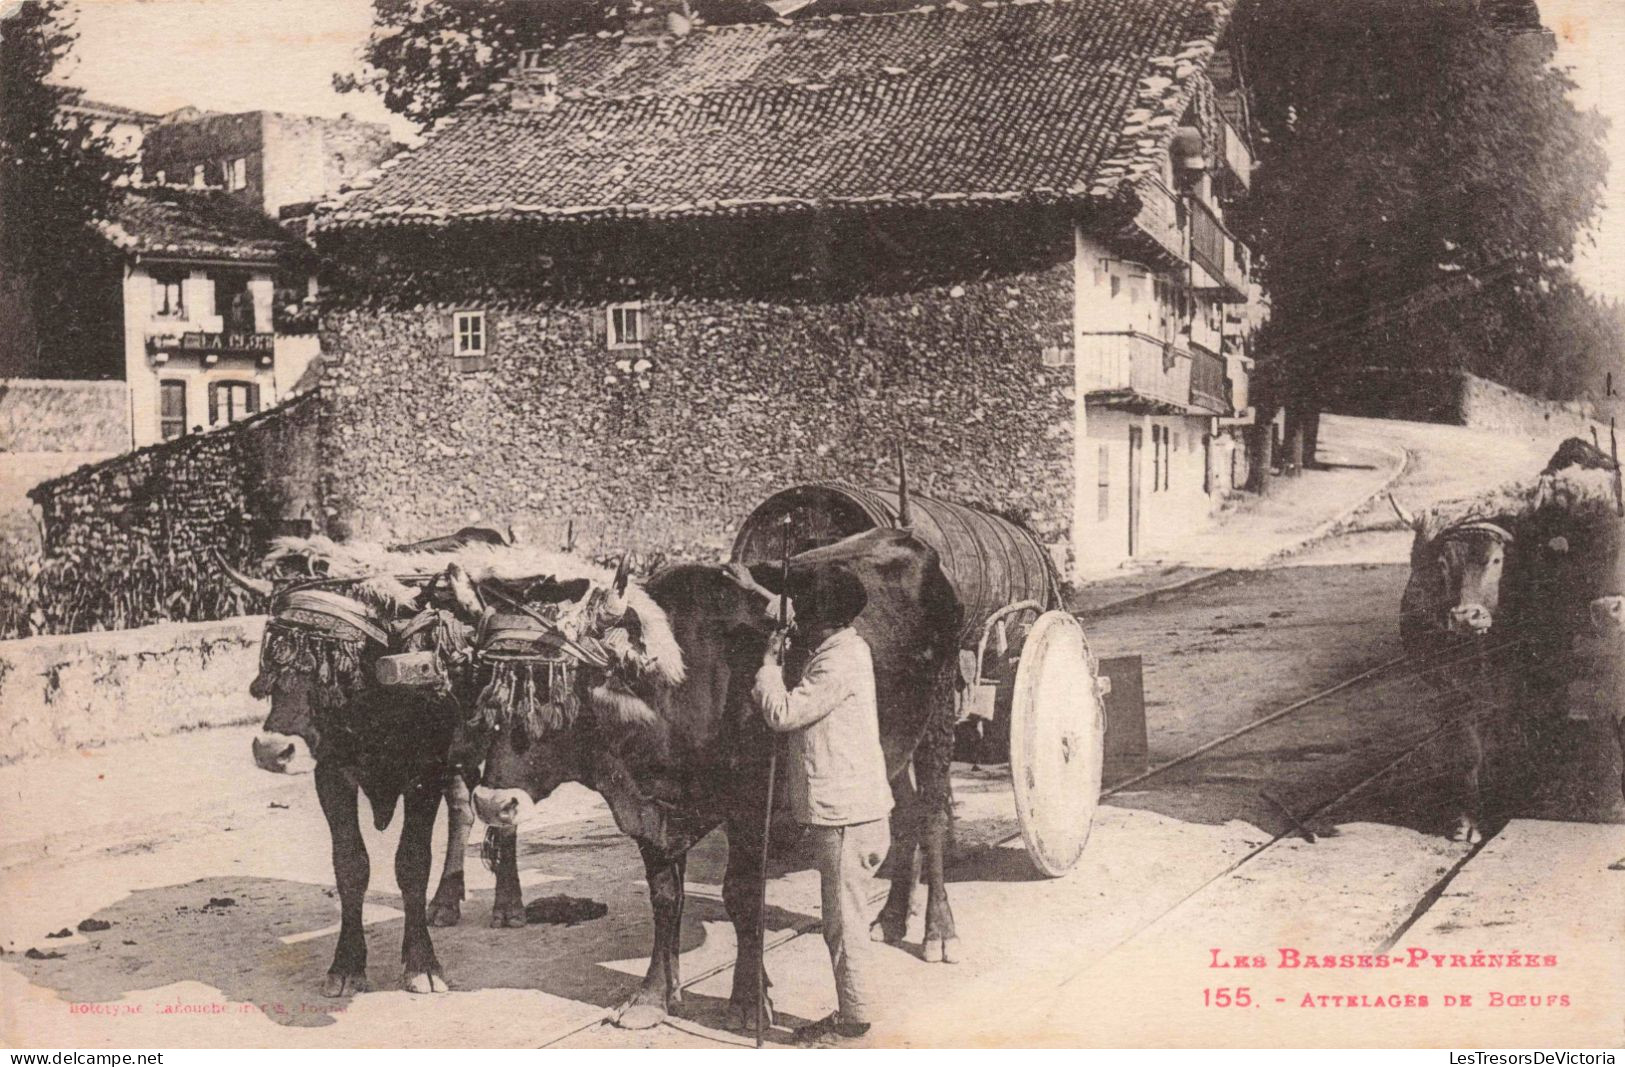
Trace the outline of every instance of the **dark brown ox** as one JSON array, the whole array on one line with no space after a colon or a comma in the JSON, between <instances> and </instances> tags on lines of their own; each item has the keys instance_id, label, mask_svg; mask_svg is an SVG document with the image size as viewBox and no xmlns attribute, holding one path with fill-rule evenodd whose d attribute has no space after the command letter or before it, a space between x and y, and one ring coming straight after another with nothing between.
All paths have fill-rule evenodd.
<instances>
[{"instance_id":1,"label":"dark brown ox","mask_svg":"<svg viewBox=\"0 0 1625 1067\"><path fill-rule=\"evenodd\" d=\"M1455 523L1430 536L1418 525L1411 556L1411 573L1401 600L1400 630L1405 649L1421 669L1421 676L1436 693L1434 702L1444 717L1460 724L1460 785L1457 816L1450 837L1474 843L1482 839L1480 785L1484 757L1480 716L1505 702L1508 673L1499 654L1508 626L1499 617L1513 536L1510 517L1499 516Z\"/></svg>"},{"instance_id":2,"label":"dark brown ox","mask_svg":"<svg viewBox=\"0 0 1625 1067\"><path fill-rule=\"evenodd\" d=\"M540 737L505 729L490 749L474 805L482 820L513 827L531 805L565 781L578 781L603 794L621 830L636 839L644 860L655 918L654 942L647 976L615 1016L623 1027L654 1026L682 999L678 963L685 855L704 835L721 825L729 843L722 899L737 934L737 957L730 1000L737 1025L753 1027L761 945L755 924L762 899L762 820L770 739L749 694L773 620L766 610L779 577L765 566L746 581L728 568L684 564L660 571L647 584L647 591L667 614L682 650L687 680L673 688L636 687L565 730ZM840 561L862 579L870 599L856 626L871 645L875 663L883 745L899 809L893 812L892 893L873 933L892 942L903 936L914 878L914 850L923 843L929 894L926 943L934 959L952 956L955 933L943 882L943 857L950 813L949 783L959 606L933 550L904 530L873 530L794 558L792 585L814 569ZM908 780L911 762L919 789Z\"/></svg>"},{"instance_id":3,"label":"dark brown ox","mask_svg":"<svg viewBox=\"0 0 1625 1067\"><path fill-rule=\"evenodd\" d=\"M372 671L380 654L400 650L401 622L358 603L391 644L368 643L361 655L359 683L341 703L319 697L312 680L289 673L265 684L272 707L252 745L254 761L262 770L287 774L313 765L316 792L329 828L335 879L341 902L341 928L334 956L320 992L329 997L345 996L369 989L362 909L370 878L370 861L359 827L358 792L367 797L377 829L386 829L404 800L404 823L394 860L404 911L402 988L415 993L445 992L448 988L427 928L460 922L466 846L473 819L468 786L478 775L478 752L461 748L465 695L382 688L372 683ZM525 917L512 832L496 834L496 896L491 919L492 927L523 927ZM433 823L442 797L446 800L449 826L445 865L432 903L426 900ZM402 552L450 551L469 543L504 543L499 536L480 530L464 530L453 536L398 547ZM236 581L262 596L272 592L271 584L227 570Z\"/></svg>"}]
</instances>

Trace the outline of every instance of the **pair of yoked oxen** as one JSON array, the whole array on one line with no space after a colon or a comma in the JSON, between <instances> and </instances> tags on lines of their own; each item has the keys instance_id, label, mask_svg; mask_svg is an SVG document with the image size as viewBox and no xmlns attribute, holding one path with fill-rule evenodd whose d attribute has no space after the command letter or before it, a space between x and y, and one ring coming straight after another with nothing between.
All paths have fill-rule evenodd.
<instances>
[{"instance_id":1,"label":"pair of yoked oxen","mask_svg":"<svg viewBox=\"0 0 1625 1067\"><path fill-rule=\"evenodd\" d=\"M1434 704L1459 726L1460 785L1453 837L1475 843L1482 839L1480 779L1484 763L1483 720L1514 706L1522 711L1522 722L1536 731L1566 714L1569 682L1589 674L1608 707L1583 709L1609 717L1623 758L1625 753L1625 564L1620 549L1624 530L1617 463L1591 444L1573 437L1562 444L1537 480L1461 506L1443 506L1413 520L1394 503L1395 511L1415 528L1410 576L1402 598L1400 627L1409 662L1435 691Z\"/></svg>"},{"instance_id":2,"label":"pair of yoked oxen","mask_svg":"<svg viewBox=\"0 0 1625 1067\"><path fill-rule=\"evenodd\" d=\"M330 830L342 928L322 993L340 997L367 989L362 907L371 869L359 827L358 795L366 796L379 830L405 807L394 867L404 903L403 987L424 994L448 989L428 929L458 923L464 894L463 859L475 812L492 827L497 879L492 926L525 925L513 835L530 808L564 782L579 782L603 795L619 828L635 840L643 857L654 915L654 940L647 976L614 1016L622 1026L653 1026L682 999L678 967L686 854L710 830L724 828L729 848L722 896L738 941L730 1008L737 1026L754 1028L761 945L757 919L763 896L764 807L771 739L749 697L773 627L780 568L680 564L629 584L624 566L616 573L540 564L490 531L466 530L452 537L400 547L373 565L440 575L394 596L346 596L337 614L368 614L337 628L347 641L335 643L319 625L337 582L314 602L284 590L274 601L255 691L272 702L253 754L261 768L283 772L313 757L316 791ZM790 563L791 588L814 569L839 563L863 580L869 603L856 625L874 650L882 739L894 796L890 893L871 932L877 940L902 941L917 878L928 882L924 958L952 962L959 950L942 871L951 812L950 781L960 606L934 551L907 530L874 530L799 554ZM492 685L493 667L472 651L492 598L551 614L567 637L552 644L551 682L523 671ZM439 686L386 686L378 682L380 660L415 650L432 654L444 673ZM432 825L444 797L451 828L443 874L432 900L427 899ZM273 556L300 575L322 574L324 546L284 543ZM233 578L263 594L273 585L232 571Z\"/></svg>"}]
</instances>

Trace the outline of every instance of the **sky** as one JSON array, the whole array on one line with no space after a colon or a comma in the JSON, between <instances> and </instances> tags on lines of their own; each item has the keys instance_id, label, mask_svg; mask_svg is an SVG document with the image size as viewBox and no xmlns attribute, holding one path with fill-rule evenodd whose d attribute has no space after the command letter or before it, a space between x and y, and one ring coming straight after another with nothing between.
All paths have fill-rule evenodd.
<instances>
[{"instance_id":1,"label":"sky","mask_svg":"<svg viewBox=\"0 0 1625 1067\"><path fill-rule=\"evenodd\" d=\"M351 113L360 118L389 122L398 138L410 137L413 128L367 94L336 94L330 83L334 71L353 71L370 26L370 0L80 0L77 63L67 79L96 99L159 113L189 104L208 110L231 111L264 109L324 115ZM1620 0L1539 0L1544 22L1559 38L1558 62L1570 68L1579 85L1578 103L1599 109L1614 122L1609 145L1613 177L1593 247L1584 243L1575 269L1585 283L1598 293L1625 301L1625 61L1625 3Z\"/></svg>"}]
</instances>

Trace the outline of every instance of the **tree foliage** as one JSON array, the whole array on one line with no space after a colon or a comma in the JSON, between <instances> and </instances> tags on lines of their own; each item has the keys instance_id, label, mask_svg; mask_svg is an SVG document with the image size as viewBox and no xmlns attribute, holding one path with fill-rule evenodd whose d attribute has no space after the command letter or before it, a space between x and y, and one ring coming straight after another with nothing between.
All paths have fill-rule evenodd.
<instances>
[{"instance_id":1,"label":"tree foliage","mask_svg":"<svg viewBox=\"0 0 1625 1067\"><path fill-rule=\"evenodd\" d=\"M389 109L426 126L451 111L462 100L507 77L522 49L548 46L576 34L623 30L630 19L679 7L697 24L722 24L774 18L776 13L761 0L374 0L373 30L362 50L360 72L335 74L334 87L342 92L371 91L378 93ZM897 0L851 0L866 10L893 4Z\"/></svg>"},{"instance_id":2,"label":"tree foliage","mask_svg":"<svg viewBox=\"0 0 1625 1067\"><path fill-rule=\"evenodd\" d=\"M545 46L572 34L603 29L608 16L601 0L374 0L373 30L363 48L361 72L336 74L333 83L340 92L377 91L389 109L425 126L451 111L459 102L506 77L522 49Z\"/></svg>"},{"instance_id":3,"label":"tree foliage","mask_svg":"<svg viewBox=\"0 0 1625 1067\"><path fill-rule=\"evenodd\" d=\"M1245 220L1272 303L1271 324L1259 336L1264 384L1280 397L1313 407L1319 383L1343 369L1364 366L1467 369L1518 387L1564 396L1579 390L1597 357L1575 352L1567 326L1594 338L1608 334L1613 312L1590 301L1568 274L1576 243L1596 215L1606 173L1605 120L1572 105L1570 78L1550 65L1553 44L1544 33L1516 32L1474 0L1246 0L1235 23L1262 137L1259 174Z\"/></svg>"},{"instance_id":4,"label":"tree foliage","mask_svg":"<svg viewBox=\"0 0 1625 1067\"><path fill-rule=\"evenodd\" d=\"M40 0L23 4L0 24L0 271L21 287L43 345L59 344L61 351L47 353L49 370L67 375L83 369L74 365L73 333L79 324L78 301L88 260L105 255L105 246L88 224L107 215L112 198L119 195L114 181L128 173L129 164L113 155L106 140L85 123L64 115L60 105L74 94L61 83L76 36L65 0Z\"/></svg>"}]
</instances>

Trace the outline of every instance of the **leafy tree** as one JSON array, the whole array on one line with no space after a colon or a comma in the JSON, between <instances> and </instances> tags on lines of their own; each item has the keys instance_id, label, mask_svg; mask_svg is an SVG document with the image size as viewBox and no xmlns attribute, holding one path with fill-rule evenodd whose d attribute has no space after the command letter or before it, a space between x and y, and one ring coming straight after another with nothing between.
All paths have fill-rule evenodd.
<instances>
[{"instance_id":1,"label":"leafy tree","mask_svg":"<svg viewBox=\"0 0 1625 1067\"><path fill-rule=\"evenodd\" d=\"M1552 350L1550 323L1583 314L1569 270L1576 241L1595 216L1606 171L1603 118L1574 108L1569 77L1550 66L1552 42L1472 0L1245 0L1235 23L1261 131L1260 169L1244 223L1272 302L1271 324L1259 335L1261 388L1268 398L1314 411L1327 380L1358 366L1467 370L1561 396L1576 389L1579 358Z\"/></svg>"},{"instance_id":2,"label":"leafy tree","mask_svg":"<svg viewBox=\"0 0 1625 1067\"><path fill-rule=\"evenodd\" d=\"M361 51L362 71L334 75L334 85L340 92L371 91L379 93L389 109L426 126L451 111L462 100L507 77L522 49L547 46L573 34L617 30L630 18L679 7L698 23L720 24L774 18L776 13L762 0L374 0L373 30ZM870 7L892 0L856 0L859 6Z\"/></svg>"},{"instance_id":3,"label":"leafy tree","mask_svg":"<svg viewBox=\"0 0 1625 1067\"><path fill-rule=\"evenodd\" d=\"M0 24L0 274L4 274L12 310L20 310L33 323L44 371L62 375L95 375L107 371L97 361L96 345L85 343L90 321L82 313L87 265L107 256L105 245L88 224L107 215L112 198L119 194L114 181L128 172L129 165L112 154L108 144L86 124L66 117L59 106L73 93L60 83L76 36L65 0L37 0L22 4Z\"/></svg>"},{"instance_id":4,"label":"leafy tree","mask_svg":"<svg viewBox=\"0 0 1625 1067\"><path fill-rule=\"evenodd\" d=\"M373 30L362 50L363 71L356 74L335 74L334 85L339 92L377 91L389 109L426 126L449 112L464 99L505 78L523 48L545 46L573 33L603 28L607 15L601 0L374 0Z\"/></svg>"}]
</instances>

